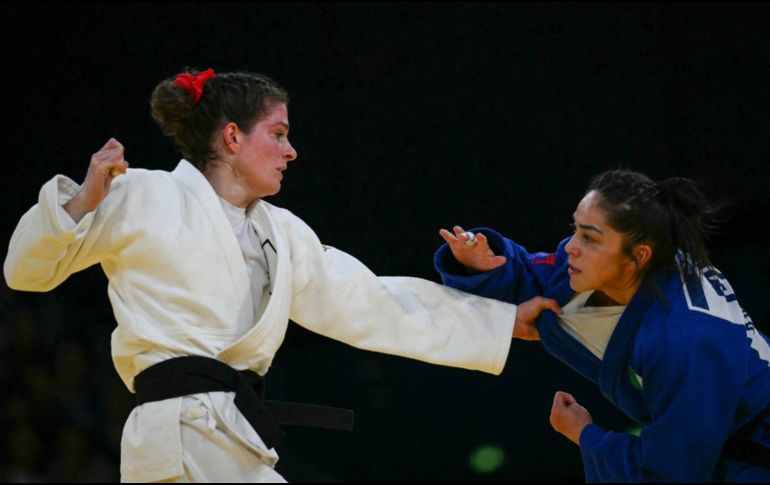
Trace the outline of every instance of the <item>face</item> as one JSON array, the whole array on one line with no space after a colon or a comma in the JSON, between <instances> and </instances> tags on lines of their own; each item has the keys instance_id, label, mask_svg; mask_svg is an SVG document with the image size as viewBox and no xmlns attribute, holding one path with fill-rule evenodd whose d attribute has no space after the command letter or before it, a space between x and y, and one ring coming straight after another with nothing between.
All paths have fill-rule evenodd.
<instances>
[{"instance_id":1,"label":"face","mask_svg":"<svg viewBox=\"0 0 770 485\"><path fill-rule=\"evenodd\" d=\"M288 139L289 130L288 111L286 105L282 103L274 103L270 108L267 115L262 120L255 124L250 133L239 131L236 138L237 142L233 149L232 167L236 176L231 182L237 184L240 190L246 198L254 199L276 194L280 191L283 178L283 173L287 168L288 162L293 161L298 156Z\"/></svg>"},{"instance_id":2,"label":"face","mask_svg":"<svg viewBox=\"0 0 770 485\"><path fill-rule=\"evenodd\" d=\"M639 285L635 278L636 266L630 258L622 252L623 235L610 227L606 221L604 210L599 207L600 194L592 190L581 200L574 214L575 233L565 248L568 255L570 285L573 290L580 292L591 290L601 291L618 303L626 304L630 301Z\"/></svg>"}]
</instances>

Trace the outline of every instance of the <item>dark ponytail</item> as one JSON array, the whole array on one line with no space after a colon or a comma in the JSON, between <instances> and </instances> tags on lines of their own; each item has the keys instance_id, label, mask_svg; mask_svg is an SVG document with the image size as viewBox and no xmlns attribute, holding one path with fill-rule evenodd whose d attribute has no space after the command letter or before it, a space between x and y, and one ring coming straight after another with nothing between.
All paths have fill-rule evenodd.
<instances>
[{"instance_id":1,"label":"dark ponytail","mask_svg":"<svg viewBox=\"0 0 770 485\"><path fill-rule=\"evenodd\" d=\"M625 236L623 252L634 261L638 261L632 251L635 245L643 243L652 246L652 256L650 262L639 274L639 278L667 269L674 269L677 265L677 258L679 253L681 269L687 277L699 276L703 268L711 265L706 247L707 236L715 229L716 216L719 209L710 203L692 180L684 178L670 178L657 183L642 173L622 169L605 172L595 177L588 188L587 193L595 190L600 196L600 205L606 212L609 225Z\"/></svg>"}]
</instances>

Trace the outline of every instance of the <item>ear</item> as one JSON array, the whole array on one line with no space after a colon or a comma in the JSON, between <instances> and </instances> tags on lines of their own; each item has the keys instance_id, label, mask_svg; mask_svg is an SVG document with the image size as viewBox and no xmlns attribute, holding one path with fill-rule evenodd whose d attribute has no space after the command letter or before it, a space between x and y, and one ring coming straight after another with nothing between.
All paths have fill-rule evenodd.
<instances>
[{"instance_id":1,"label":"ear","mask_svg":"<svg viewBox=\"0 0 770 485\"><path fill-rule=\"evenodd\" d=\"M651 259L652 255L652 249L650 245L644 244L639 244L633 249L633 253L636 258L639 267L641 268L648 264Z\"/></svg>"},{"instance_id":2,"label":"ear","mask_svg":"<svg viewBox=\"0 0 770 485\"><path fill-rule=\"evenodd\" d=\"M236 123L232 122L228 122L224 127L222 133L222 140L225 146L228 151L233 152L237 149L240 139L239 135L240 131Z\"/></svg>"}]
</instances>

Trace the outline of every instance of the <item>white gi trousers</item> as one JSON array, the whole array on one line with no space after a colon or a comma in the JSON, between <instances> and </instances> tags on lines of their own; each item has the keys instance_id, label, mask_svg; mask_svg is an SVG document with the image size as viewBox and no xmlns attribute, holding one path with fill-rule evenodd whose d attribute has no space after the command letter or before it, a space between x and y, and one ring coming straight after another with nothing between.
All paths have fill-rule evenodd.
<instances>
[{"instance_id":1,"label":"white gi trousers","mask_svg":"<svg viewBox=\"0 0 770 485\"><path fill-rule=\"evenodd\" d=\"M245 444L242 437L231 429L218 417L206 395L196 395L183 397L182 404L180 434L184 474L156 482L164 483L286 483L285 479L269 465L260 460L251 447Z\"/></svg>"}]
</instances>

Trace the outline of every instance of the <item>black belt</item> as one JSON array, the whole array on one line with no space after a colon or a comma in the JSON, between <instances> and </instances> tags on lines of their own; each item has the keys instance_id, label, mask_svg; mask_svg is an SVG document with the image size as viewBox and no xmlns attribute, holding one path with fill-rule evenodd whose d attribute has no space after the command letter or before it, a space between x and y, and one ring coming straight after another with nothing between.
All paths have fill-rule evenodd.
<instances>
[{"instance_id":1,"label":"black belt","mask_svg":"<svg viewBox=\"0 0 770 485\"><path fill-rule=\"evenodd\" d=\"M770 416L770 405L746 425L727 440L722 453L722 457L741 460L770 470L770 448L749 438L751 432L759 426L764 424L767 417Z\"/></svg>"},{"instance_id":2,"label":"black belt","mask_svg":"<svg viewBox=\"0 0 770 485\"><path fill-rule=\"evenodd\" d=\"M215 359L196 356L186 356L167 360L151 366L137 375L134 380L137 405L193 394L218 391L236 392L234 403L269 448L275 446L285 434L280 425L290 425L311 426L332 429L351 430L353 426L353 411L345 409L299 403L264 400L264 379L253 371L238 371L226 364Z\"/></svg>"}]
</instances>

